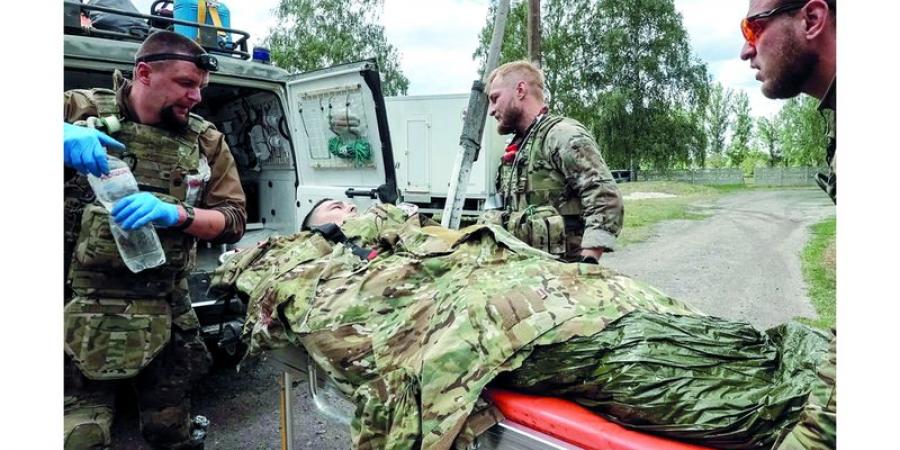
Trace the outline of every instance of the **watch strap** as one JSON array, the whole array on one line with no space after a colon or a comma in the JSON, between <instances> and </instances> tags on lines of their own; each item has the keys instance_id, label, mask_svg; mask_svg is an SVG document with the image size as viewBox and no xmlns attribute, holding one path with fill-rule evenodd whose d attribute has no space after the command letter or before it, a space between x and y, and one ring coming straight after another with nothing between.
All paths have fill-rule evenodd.
<instances>
[{"instance_id":1,"label":"watch strap","mask_svg":"<svg viewBox=\"0 0 900 450\"><path fill-rule=\"evenodd\" d=\"M183 222L173 227L172 229L177 231L181 231L186 229L191 226L193 222L195 217L195 213L194 208L190 206L185 204L180 204L184 209L186 213L186 217Z\"/></svg>"}]
</instances>

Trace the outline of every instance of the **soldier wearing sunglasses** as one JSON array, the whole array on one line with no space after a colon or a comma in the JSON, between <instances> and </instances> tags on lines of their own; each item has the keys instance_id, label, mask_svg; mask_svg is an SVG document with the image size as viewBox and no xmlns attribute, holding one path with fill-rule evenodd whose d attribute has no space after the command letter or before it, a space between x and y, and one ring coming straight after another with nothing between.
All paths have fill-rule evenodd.
<instances>
[{"instance_id":1,"label":"soldier wearing sunglasses","mask_svg":"<svg viewBox=\"0 0 900 450\"><path fill-rule=\"evenodd\" d=\"M740 53L741 60L749 60L752 68L757 70L756 79L762 82L761 92L767 97L775 99L791 98L803 93L819 99L819 108L828 123L826 157L829 168L828 173L816 175L818 184L836 204L836 167L835 163L836 135L836 0L787 1L783 0L751 0L747 16L740 23L745 42ZM825 449L836 448L836 340L832 340L828 355L828 362L820 367L815 385L802 414L800 422L781 443L779 450L820 448Z\"/></svg>"},{"instance_id":2,"label":"soldier wearing sunglasses","mask_svg":"<svg viewBox=\"0 0 900 450\"><path fill-rule=\"evenodd\" d=\"M803 92L820 100L819 108L828 123L828 142L826 152L826 160L830 168L827 174L820 173L817 177L818 185L836 202L836 172L835 168L836 132L835 122L836 108L836 0L817 0L795 1L773 0L751 0L747 17L741 21L741 29L746 41L740 53L741 59L750 61L751 68L757 70L756 79L762 82L761 90L766 97L777 99L793 98Z\"/></svg>"}]
</instances>

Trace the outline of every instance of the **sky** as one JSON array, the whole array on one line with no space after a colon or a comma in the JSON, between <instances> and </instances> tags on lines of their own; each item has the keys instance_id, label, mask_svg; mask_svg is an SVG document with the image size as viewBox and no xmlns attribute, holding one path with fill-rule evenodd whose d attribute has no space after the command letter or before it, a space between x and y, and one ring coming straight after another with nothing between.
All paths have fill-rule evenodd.
<instances>
[{"instance_id":1,"label":"sky","mask_svg":"<svg viewBox=\"0 0 900 450\"><path fill-rule=\"evenodd\" d=\"M400 66L410 82L408 95L467 93L476 75L477 65L472 56L478 44L478 35L486 20L489 0L385 0L381 16L388 42L396 47L400 55ZM747 92L754 115L771 117L779 110L783 102L770 100L763 96L748 62L741 61L738 55L743 42L738 23L746 13L747 2L738 0L675 0L676 9L682 14L684 24L689 34L691 47L697 57L706 62L713 78L727 87ZM250 32L250 45L259 45L276 21L273 12L279 0L230 0L225 2L231 12L231 27ZM153 0L133 0L140 12L148 12Z\"/></svg>"}]
</instances>

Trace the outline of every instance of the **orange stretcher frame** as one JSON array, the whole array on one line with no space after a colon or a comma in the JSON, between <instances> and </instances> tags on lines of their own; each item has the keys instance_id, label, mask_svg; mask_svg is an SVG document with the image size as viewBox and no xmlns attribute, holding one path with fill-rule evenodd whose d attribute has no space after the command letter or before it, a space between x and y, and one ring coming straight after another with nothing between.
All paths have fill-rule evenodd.
<instances>
[{"instance_id":1,"label":"orange stretcher frame","mask_svg":"<svg viewBox=\"0 0 900 450\"><path fill-rule=\"evenodd\" d=\"M491 388L486 391L486 395L500 410L508 420L531 428L587 450L710 450L708 448L676 441L627 429L603 418L584 407L571 401L550 397L542 397L524 394L501 389Z\"/></svg>"}]
</instances>

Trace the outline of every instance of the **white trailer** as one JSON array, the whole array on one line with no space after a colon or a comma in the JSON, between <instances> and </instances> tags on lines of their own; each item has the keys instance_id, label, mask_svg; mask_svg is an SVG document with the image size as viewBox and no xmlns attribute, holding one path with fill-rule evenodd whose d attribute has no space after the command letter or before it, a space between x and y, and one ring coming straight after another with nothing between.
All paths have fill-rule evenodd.
<instances>
[{"instance_id":1,"label":"white trailer","mask_svg":"<svg viewBox=\"0 0 900 450\"><path fill-rule=\"evenodd\" d=\"M385 104L393 149L398 188L403 201L419 205L422 211L440 213L445 203L456 157L461 148L459 140L463 125L463 116L469 97L469 93L452 94L385 97ZM511 136L502 136L497 133L495 119L487 116L479 159L473 164L463 214L475 215L482 210L485 200L495 194L495 181L499 162L507 141Z\"/></svg>"}]
</instances>

